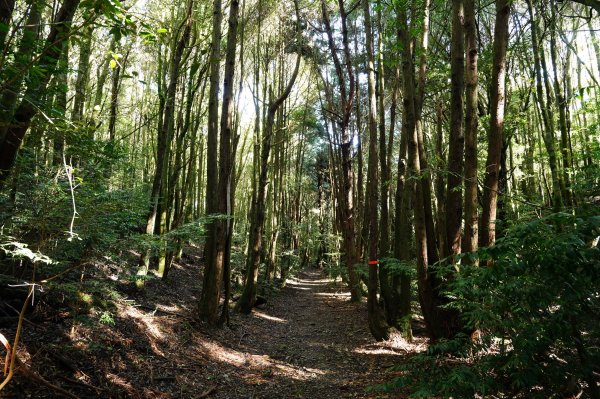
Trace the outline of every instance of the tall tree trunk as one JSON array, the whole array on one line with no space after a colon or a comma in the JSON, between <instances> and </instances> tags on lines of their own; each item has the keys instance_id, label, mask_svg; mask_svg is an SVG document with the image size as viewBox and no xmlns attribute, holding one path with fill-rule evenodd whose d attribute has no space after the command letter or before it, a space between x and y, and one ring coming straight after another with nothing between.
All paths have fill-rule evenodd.
<instances>
[{"instance_id":1,"label":"tall tree trunk","mask_svg":"<svg viewBox=\"0 0 600 399\"><path fill-rule=\"evenodd\" d=\"M395 197L395 220L394 241L394 257L401 261L408 262L412 258L410 249L411 247L412 231L410 221L410 206L414 191L415 181L407 179L413 174L412 170L407 168L407 136L408 132L406 124L406 112L402 112L403 119L398 162L397 183ZM400 327L401 331L409 338L412 336L411 327L411 275L407 270L399 274L394 276L393 293L398 298L394 302L398 306L391 309L394 313L388 316L394 321L392 325Z\"/></svg>"},{"instance_id":2,"label":"tall tree trunk","mask_svg":"<svg viewBox=\"0 0 600 399\"><path fill-rule=\"evenodd\" d=\"M90 60L93 34L94 30L93 26L87 26L84 31L83 37L80 43L79 50L79 59L77 71L77 76L75 84L75 94L73 102L73 108L71 116L71 121L76 122L81 121L84 113L84 107L90 73Z\"/></svg>"},{"instance_id":3,"label":"tall tree trunk","mask_svg":"<svg viewBox=\"0 0 600 399\"><path fill-rule=\"evenodd\" d=\"M390 257L390 222L389 201L391 178L390 165L391 161L389 149L393 144L393 125L395 121L395 109L397 92L395 84L392 104L390 108L390 125L389 144L386 139L385 87L383 35L381 33L378 38L377 75L377 88L376 92L377 100L378 123L379 137L379 163L381 174L379 189L380 194L379 243L379 259L386 259ZM395 323L392 308L397 306L394 302L392 280L388 264L380 262L379 271L380 298L388 325ZM380 0L378 0L377 21L377 32L384 32L382 19L383 8Z\"/></svg>"},{"instance_id":4,"label":"tall tree trunk","mask_svg":"<svg viewBox=\"0 0 600 399\"><path fill-rule=\"evenodd\" d=\"M55 91L53 109L54 114L58 117L58 122L53 130L53 166L62 168L65 143L65 128L67 106L68 84L69 46L69 40L64 40L63 47L58 64L56 73L54 77L54 81Z\"/></svg>"},{"instance_id":5,"label":"tall tree trunk","mask_svg":"<svg viewBox=\"0 0 600 399\"><path fill-rule=\"evenodd\" d=\"M561 185L561 181L558 170L558 165L555 144L553 118L548 109L545 103L542 82L542 69L540 51L543 44L539 36L539 30L538 25L534 11L532 0L527 0L528 11L531 23L532 47L534 59L534 65L536 84L536 99L539 105L544 128L542 135L543 140L548 156L548 161L552 177L552 197L553 207L557 210L562 208L563 204Z\"/></svg>"},{"instance_id":6,"label":"tall tree trunk","mask_svg":"<svg viewBox=\"0 0 600 399\"><path fill-rule=\"evenodd\" d=\"M265 216L266 190L268 182L268 165L271 148L271 143L276 114L290 94L294 85L299 72L301 58L298 54L296 61L295 67L291 77L282 93L269 104L262 138L262 142L259 179L258 178L257 191L251 212L250 239L249 243L248 256L246 262L246 276L244 288L241 297L238 302L238 309L243 313L250 313L256 301L257 289L257 281L260 262L260 256L262 249L262 245ZM296 14L299 22L299 9L297 0L295 0ZM299 34L299 25L297 31Z\"/></svg>"},{"instance_id":7,"label":"tall tree trunk","mask_svg":"<svg viewBox=\"0 0 600 399\"><path fill-rule=\"evenodd\" d=\"M51 27L46 42L46 46L36 64L39 74L36 80L29 85L22 101L9 120L9 124L5 135L0 143L0 190L4 185L9 173L15 162L17 154L24 137L30 126L32 120L39 110L32 102L44 95L49 81L54 73L63 48L63 42L68 39L71 29L71 23L80 0L65 0L62 4Z\"/></svg>"},{"instance_id":8,"label":"tall tree trunk","mask_svg":"<svg viewBox=\"0 0 600 399\"><path fill-rule=\"evenodd\" d=\"M545 109L542 112L544 116L543 120L545 129L543 136L546 149L548 153L548 158L552 176L553 206L556 211L562 208L567 200L565 183L560 172L559 159L559 155L556 153L555 122L552 106L554 102L552 85L550 81L549 75L543 43L537 22L533 16L533 8L530 8L530 12L532 28L532 42L534 42L534 29L536 32L536 37L539 38L539 42L536 41L532 48L534 52L534 63L536 53L539 64L540 79L543 80L546 97L545 105L540 101L540 108ZM536 76L538 70L536 67Z\"/></svg>"},{"instance_id":9,"label":"tall tree trunk","mask_svg":"<svg viewBox=\"0 0 600 399\"><path fill-rule=\"evenodd\" d=\"M572 159L569 142L569 131L568 106L567 101L563 92L562 85L558 77L560 67L558 64L558 53L556 39L557 30L560 29L557 19L556 6L555 1L552 0L550 4L552 25L550 27L550 58L553 75L553 82L554 94L556 99L556 103L559 113L558 119L560 131L560 147L562 158L562 179L564 183L564 201L567 206L573 205L573 195L571 189L570 175Z\"/></svg>"},{"instance_id":10,"label":"tall tree trunk","mask_svg":"<svg viewBox=\"0 0 600 399\"><path fill-rule=\"evenodd\" d=\"M478 93L478 56L477 29L475 13L475 0L465 0L465 42L467 58L466 73L466 86L465 135L465 228L463 252L473 252L477 250L478 238L478 215L477 208L478 204L477 163Z\"/></svg>"},{"instance_id":11,"label":"tall tree trunk","mask_svg":"<svg viewBox=\"0 0 600 399\"><path fill-rule=\"evenodd\" d=\"M481 223L480 246L494 245L496 237L496 223L498 196L500 187L499 182L499 174L504 138L503 139L505 96L505 83L507 64L506 55L509 37L508 24L510 12L510 0L496 0L496 18L494 31L491 97L491 105L490 128L488 138L488 146L485 178L484 182L483 209Z\"/></svg>"},{"instance_id":12,"label":"tall tree trunk","mask_svg":"<svg viewBox=\"0 0 600 399\"><path fill-rule=\"evenodd\" d=\"M463 105L464 89L464 7L463 0L452 0L452 28L451 51L451 105L448 166L448 172L446 196L446 252L443 256L457 255L461 253L461 230L463 205L462 194L462 182L464 159Z\"/></svg>"},{"instance_id":13,"label":"tall tree trunk","mask_svg":"<svg viewBox=\"0 0 600 399\"><path fill-rule=\"evenodd\" d=\"M207 133L206 164L206 199L205 212L207 216L211 217L217 213L218 168L219 107L219 88L221 84L220 79L222 19L223 19L222 4L221 0L213 0L213 7L212 34L210 61L210 76ZM199 310L200 318L213 323L218 311L218 301L213 300L217 291L217 298L220 292L220 282L221 276L214 275L215 271L209 268L207 263L203 275L203 287L199 304ZM204 248L204 256L206 260L215 258L216 221L212 220L207 225L207 235Z\"/></svg>"},{"instance_id":14,"label":"tall tree trunk","mask_svg":"<svg viewBox=\"0 0 600 399\"><path fill-rule=\"evenodd\" d=\"M442 254L446 253L445 245L446 243L446 233L445 192L445 181L443 173L437 173L435 184L435 193L437 205L436 223L437 231L439 253ZM443 127L444 119L444 110L441 95L436 101L436 132L435 145L436 163L438 170L446 170L446 158L443 150L444 138L444 131Z\"/></svg>"},{"instance_id":15,"label":"tall tree trunk","mask_svg":"<svg viewBox=\"0 0 600 399\"><path fill-rule=\"evenodd\" d=\"M38 0L30 0L28 3L30 7L25 24L20 42L14 55L14 61L10 67L16 71L8 75L2 83L2 90L0 94L0 144L3 144L8 130L18 104L18 99L30 64L35 54L36 43L38 39L39 31L38 27L41 21L41 16L42 6ZM0 169L0 175L3 173Z\"/></svg>"},{"instance_id":16,"label":"tall tree trunk","mask_svg":"<svg viewBox=\"0 0 600 399\"><path fill-rule=\"evenodd\" d=\"M428 257L430 264L436 263L439 258L437 247L432 205L431 184L431 176L425 148L424 127L422 112L425 95L425 86L427 78L427 57L429 37L430 0L425 0L423 4L423 18L422 25L418 28L421 32L418 51L419 55L419 66L417 84L415 98L415 112L420 168L422 176L418 182L422 185L423 193L423 201L426 229L428 253Z\"/></svg>"},{"instance_id":17,"label":"tall tree trunk","mask_svg":"<svg viewBox=\"0 0 600 399\"><path fill-rule=\"evenodd\" d=\"M164 227L166 223L166 217L158 217L165 214L168 203L168 199L166 193L168 170L171 144L174 127L176 93L181 69L183 56L191 35L193 20L193 0L188 0L187 10L181 35L177 42L170 62L169 81L167 89L162 121L157 137L157 148L156 165L150 197L150 207L146 224L146 234L151 235L164 232ZM149 253L141 255L140 266L137 275L142 276L147 275L149 264ZM138 286L143 285L143 277L138 280ZM159 274L164 274L164 268L160 267Z\"/></svg>"},{"instance_id":18,"label":"tall tree trunk","mask_svg":"<svg viewBox=\"0 0 600 399\"><path fill-rule=\"evenodd\" d=\"M429 336L434 339L453 336L458 331L458 318L455 312L442 307L446 302L440 292L440 281L430 266L428 256L427 233L423 188L422 184L414 184L413 206L414 212L414 224L416 247L417 270L419 293L419 300ZM420 178L421 173L420 168L418 145L418 135L416 125L416 113L415 74L410 42L409 30L407 24L407 15L404 7L399 7L398 16L402 53L402 66L403 76L405 124L407 133L408 161L408 167L416 177Z\"/></svg>"},{"instance_id":19,"label":"tall tree trunk","mask_svg":"<svg viewBox=\"0 0 600 399\"><path fill-rule=\"evenodd\" d=\"M359 278L354 266L358 261L356 244L355 217L357 213L354 202L354 181L352 165L352 141L349 132L349 122L352 111L355 91L355 80L348 40L347 15L343 0L338 0L344 58L344 66L338 55L338 49L334 39L326 1L322 0L321 5L323 18L330 52L334 62L335 71L338 79L340 104L340 115L337 121L340 141L339 146L340 150L341 176L337 193L338 197L336 201L339 207L338 211L341 221L341 229L343 240L344 259L348 272L352 301L358 301L361 297L361 290Z\"/></svg>"},{"instance_id":20,"label":"tall tree trunk","mask_svg":"<svg viewBox=\"0 0 600 399\"><path fill-rule=\"evenodd\" d=\"M206 254L206 264L203 287L200 304L200 317L212 324L219 323L218 308L221 296L221 291L223 280L223 275L226 259L226 250L228 237L230 233L231 197L231 174L233 165L231 152L233 121L233 83L235 68L237 40L237 30L239 14L239 0L232 0L230 6L228 24L227 44L223 85L223 97L220 126L218 176L217 190L214 194L215 198L215 210L223 219L211 222L212 227L208 234L207 245L211 245Z\"/></svg>"},{"instance_id":21,"label":"tall tree trunk","mask_svg":"<svg viewBox=\"0 0 600 399\"><path fill-rule=\"evenodd\" d=\"M508 24L510 12L510 0L496 0L496 18L494 31L492 76L490 128L488 138L488 146L485 178L484 182L483 209L481 223L480 246L494 245L496 237L496 222L499 187L499 173L504 139L503 138L505 98L505 83L507 64L506 55L509 37Z\"/></svg>"},{"instance_id":22,"label":"tall tree trunk","mask_svg":"<svg viewBox=\"0 0 600 399\"><path fill-rule=\"evenodd\" d=\"M364 221L369 223L368 254L368 294L367 301L369 328L376 341L389 339L389 327L385 319L385 315L377 300L379 278L378 273L379 262L378 245L379 234L378 215L378 163L377 144L378 140L377 133L377 102L375 90L375 80L373 40L369 0L363 0L363 6L366 40L368 87L368 118L369 140L369 154L367 184L367 200L368 218Z\"/></svg>"}]
</instances>

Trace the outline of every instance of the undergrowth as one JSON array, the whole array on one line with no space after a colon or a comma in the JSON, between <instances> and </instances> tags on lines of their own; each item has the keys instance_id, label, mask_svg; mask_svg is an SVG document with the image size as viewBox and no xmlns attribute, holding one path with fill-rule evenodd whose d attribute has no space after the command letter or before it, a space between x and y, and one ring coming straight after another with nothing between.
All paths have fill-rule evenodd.
<instances>
[{"instance_id":1,"label":"undergrowth","mask_svg":"<svg viewBox=\"0 0 600 399\"><path fill-rule=\"evenodd\" d=\"M394 368L402 375L381 388L386 390L401 389L410 393L410 397L423 398L436 396L459 398L487 397L508 398L554 398L575 396L597 398L600 369L600 251L598 244L600 233L600 219L595 208L579 209L575 214L560 213L512 227L494 246L481 249L475 255L480 259L481 267L462 266L446 287L451 306L461 311L465 334L433 344L426 353L415 355L406 363ZM447 273L451 270L441 268L440 273ZM484 266L490 260L490 267Z\"/></svg>"}]
</instances>

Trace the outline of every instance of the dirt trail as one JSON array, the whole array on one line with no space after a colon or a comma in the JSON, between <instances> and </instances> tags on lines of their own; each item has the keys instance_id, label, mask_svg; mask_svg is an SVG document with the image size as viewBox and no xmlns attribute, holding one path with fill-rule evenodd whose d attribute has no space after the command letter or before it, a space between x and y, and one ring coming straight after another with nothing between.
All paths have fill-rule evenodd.
<instances>
[{"instance_id":1,"label":"dirt trail","mask_svg":"<svg viewBox=\"0 0 600 399\"><path fill-rule=\"evenodd\" d=\"M268 303L247 316L232 314L232 328L215 329L197 321L194 316L200 287L199 271L193 258L179 265L172 270L168 281L157 280L150 282L143 293L131 294L119 303L114 325L95 324L78 326L74 334L67 326L49 322L25 333L22 359L30 361L45 377L82 398L241 398L400 398L400 393L367 392L367 387L389 381L394 376L386 369L403 361L407 354L423 348L424 342L408 344L401 339L375 344L367 328L366 303L351 303L344 285L326 278L317 270L308 270L288 281L286 287L269 299ZM54 398L53 393L21 378L16 381L6 397ZM36 343L47 341L47 331L54 331L52 345L40 348ZM61 367L60 356L69 360L67 367Z\"/></svg>"},{"instance_id":2,"label":"dirt trail","mask_svg":"<svg viewBox=\"0 0 600 399\"><path fill-rule=\"evenodd\" d=\"M366 303L349 303L349 294L343 284L323 277L321 271L312 269L304 272L287 282L286 287L272 298L264 308L254 310L250 316L236 316L234 320L235 330L220 330L216 342L208 348L208 353L213 359L221 362L218 367L221 373L214 397L221 398L371 398L398 397L398 394L366 393L367 387L389 381L394 376L386 370L391 366L400 362L406 354L418 348L401 340L395 342L375 343L368 330L366 322Z\"/></svg>"}]
</instances>

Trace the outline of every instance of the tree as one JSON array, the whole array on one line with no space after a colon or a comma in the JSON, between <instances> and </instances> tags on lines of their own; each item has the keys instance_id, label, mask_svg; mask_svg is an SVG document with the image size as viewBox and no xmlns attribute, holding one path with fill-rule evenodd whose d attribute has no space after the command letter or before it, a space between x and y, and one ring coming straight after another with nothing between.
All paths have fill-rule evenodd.
<instances>
[{"instance_id":1,"label":"tree","mask_svg":"<svg viewBox=\"0 0 600 399\"><path fill-rule=\"evenodd\" d=\"M166 232L166 211L168 204L167 191L169 162L171 143L173 137L176 94L184 56L184 52L189 43L192 32L193 20L193 12L194 0L188 0L179 38L177 39L174 51L169 65L169 80L163 112L157 138L157 147L156 166L152 185L150 202L151 206L146 223L146 234L153 235L157 230L159 234ZM146 252L141 259L141 267L138 272L138 276L144 276L148 273L150 253ZM114 115L111 110L111 123L109 127L110 141L114 140ZM163 258L158 271L160 276L166 274L165 261ZM115 86L115 80L113 80L112 102L116 103L115 93L119 91ZM117 80L120 72L115 68L114 75ZM139 280L137 285L142 285L144 280Z\"/></svg>"},{"instance_id":2,"label":"tree","mask_svg":"<svg viewBox=\"0 0 600 399\"><path fill-rule=\"evenodd\" d=\"M349 132L349 124L352 111L355 92L355 78L349 46L347 22L348 15L343 0L338 1L343 57L343 64L338 54L338 48L335 42L327 4L325 0L321 0L321 9L324 27L327 37L327 42L333 62L339 90L339 103L337 111L330 110L337 127L339 143L339 157L340 169L337 194L338 213L341 220L341 230L343 238L343 249L345 262L348 272L352 301L358 301L361 297L361 291L355 266L358 262L356 243L355 219L356 209L353 202L354 198L354 181L351 152L352 141Z\"/></svg>"},{"instance_id":3,"label":"tree","mask_svg":"<svg viewBox=\"0 0 600 399\"><path fill-rule=\"evenodd\" d=\"M480 246L488 246L494 244L496 237L496 216L499 185L499 173L503 141L505 97L506 59L506 54L508 43L508 24L510 12L510 2L505 0L497 0L496 5L496 18L494 32L493 65L491 95L491 109L490 128L488 138L488 154L486 164L486 173L484 183L484 191L483 208L480 232Z\"/></svg>"},{"instance_id":4,"label":"tree","mask_svg":"<svg viewBox=\"0 0 600 399\"><path fill-rule=\"evenodd\" d=\"M477 151L478 107L478 54L477 31L474 0L465 0L465 47L467 56L466 75L465 133L465 218L464 245L463 252L472 252L477 250L478 236L478 200L477 161L478 155Z\"/></svg>"},{"instance_id":5,"label":"tree","mask_svg":"<svg viewBox=\"0 0 600 399\"><path fill-rule=\"evenodd\" d=\"M79 4L79 0L64 0L53 22L49 33L45 41L45 46L38 60L35 64L40 72L37 78L30 82L18 107L1 121L5 129L0 137L0 189L4 186L10 170L14 164L19 149L33 118L38 113L34 102L42 96L46 89L50 80L54 73L59 59L64 48L63 43L69 38L72 19ZM28 52L29 48L23 50Z\"/></svg>"},{"instance_id":6,"label":"tree","mask_svg":"<svg viewBox=\"0 0 600 399\"><path fill-rule=\"evenodd\" d=\"M379 182L378 176L377 125L376 117L377 117L375 85L374 54L370 9L368 0L363 0L363 11L365 24L368 80L368 104L369 156L367 182L367 213L368 217L365 222L369 223L368 256L369 273L368 284L368 315L370 331L376 340L385 340L389 338L389 327L386 321L385 316L377 298L379 278L378 273L378 243L379 236L378 209L378 194L377 190Z\"/></svg>"},{"instance_id":7,"label":"tree","mask_svg":"<svg viewBox=\"0 0 600 399\"><path fill-rule=\"evenodd\" d=\"M256 188L257 192L253 195L254 200L252 205L248 256L246 262L246 275L243 293L237 304L242 313L250 313L256 301L258 272L260 264L260 256L262 248L265 217L266 190L268 182L268 167L276 115L278 111L290 94L292 90L298 75L302 56L298 54L296 58L295 66L291 76L283 91L268 104L262 139L259 178ZM300 17L298 0L293 0L296 12L296 30L297 40L300 41Z\"/></svg>"},{"instance_id":8,"label":"tree","mask_svg":"<svg viewBox=\"0 0 600 399\"><path fill-rule=\"evenodd\" d=\"M206 243L206 255L207 263L204 274L204 282L200 302L200 316L205 320L213 324L219 321L218 309L223 281L223 272L225 267L228 237L231 233L230 229L231 203L231 174L233 166L231 155L231 147L233 122L232 113L233 81L235 69L237 40L238 34L239 1L233 0L230 4L224 78L223 83L223 96L220 127L219 145L218 175L211 178L219 177L216 190L208 195L213 197L209 204L207 198L207 212L212 210L222 219L213 221L211 224ZM213 30L219 18L220 2L215 0ZM211 96L218 92L218 87L213 87L211 82ZM220 35L213 33L213 41L220 40ZM212 108L212 117L216 117L216 110ZM217 129L215 120L212 129ZM214 47L212 53L216 55ZM211 73L211 80L215 77ZM216 101L212 97L209 101ZM218 69L218 64L213 66ZM212 131L209 135L213 134L216 132Z\"/></svg>"},{"instance_id":9,"label":"tree","mask_svg":"<svg viewBox=\"0 0 600 399\"><path fill-rule=\"evenodd\" d=\"M450 128L448 158L448 172L445 209L446 215L446 241L444 257L461 254L461 230L463 206L462 191L462 182L464 159L464 114L463 110L464 86L464 5L463 0L452 0L452 29L451 52L451 81Z\"/></svg>"}]
</instances>

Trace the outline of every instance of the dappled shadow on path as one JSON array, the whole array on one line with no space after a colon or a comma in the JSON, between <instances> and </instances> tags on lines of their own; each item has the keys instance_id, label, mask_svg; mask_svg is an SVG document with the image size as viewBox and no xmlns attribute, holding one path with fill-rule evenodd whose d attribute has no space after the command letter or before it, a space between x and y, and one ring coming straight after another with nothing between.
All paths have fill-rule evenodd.
<instances>
[{"instance_id":1,"label":"dappled shadow on path","mask_svg":"<svg viewBox=\"0 0 600 399\"><path fill-rule=\"evenodd\" d=\"M197 260L178 264L171 270L170 279L149 281L143 292L124 291L121 299L116 301L113 324L80 324L73 333L68 320L44 324L53 328L54 336L48 336L43 329L25 331L22 350L25 359L42 374L83 398L196 398L205 397L225 399L248 398L399 398L399 393L367 392L366 387L386 382L395 376L388 368L404 361L407 354L424 348L424 340L409 344L402 340L375 343L367 328L366 302L351 303L344 284L323 277L319 270L310 269L287 281L286 287L274 295L266 305L246 316L232 314L232 328L211 328L197 320L195 315L201 279ZM54 393L18 379L11 391L21 397L56 398ZM51 353L63 354L71 364L61 368Z\"/></svg>"},{"instance_id":2,"label":"dappled shadow on path","mask_svg":"<svg viewBox=\"0 0 600 399\"><path fill-rule=\"evenodd\" d=\"M367 328L366 303L349 303L350 295L341 283L323 277L319 270L310 269L300 274L298 278L288 280L286 286L266 307L238 320L240 340L233 347L251 357L261 357L267 361L247 367L249 372L271 375L275 378L265 378L248 392L240 392L238 397L285 398L292 397L319 398L388 397L381 393L369 393L364 390L369 386L386 382L395 376L387 368L402 361L406 354L425 347L423 340L409 345L402 339L383 343L375 343ZM391 398L399 394L390 394Z\"/></svg>"}]
</instances>

